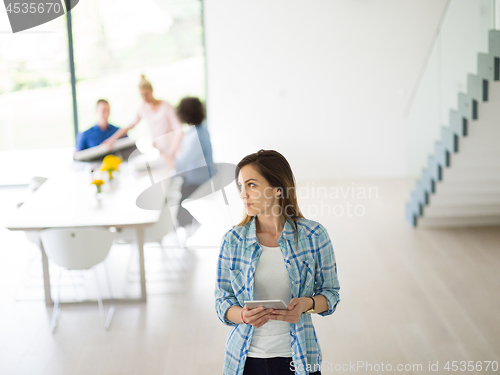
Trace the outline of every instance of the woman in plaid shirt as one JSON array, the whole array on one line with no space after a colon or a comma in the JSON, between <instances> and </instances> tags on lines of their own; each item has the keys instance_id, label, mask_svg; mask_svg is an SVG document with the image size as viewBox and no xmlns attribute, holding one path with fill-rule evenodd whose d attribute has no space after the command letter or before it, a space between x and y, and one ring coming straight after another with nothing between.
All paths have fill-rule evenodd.
<instances>
[{"instance_id":1,"label":"woman in plaid shirt","mask_svg":"<svg viewBox=\"0 0 500 375\"><path fill-rule=\"evenodd\" d=\"M246 212L244 219L225 234L218 261L215 294L215 306L219 318L223 323L232 327L227 337L223 370L224 375L320 374L322 355L312 322L311 313L327 316L334 312L340 299L335 256L328 233L321 224L304 218L298 207L293 173L289 164L281 154L272 150L261 150L242 159L236 171L236 180ZM286 310L257 308L249 309L243 301L268 299L284 300L288 304Z\"/></svg>"}]
</instances>

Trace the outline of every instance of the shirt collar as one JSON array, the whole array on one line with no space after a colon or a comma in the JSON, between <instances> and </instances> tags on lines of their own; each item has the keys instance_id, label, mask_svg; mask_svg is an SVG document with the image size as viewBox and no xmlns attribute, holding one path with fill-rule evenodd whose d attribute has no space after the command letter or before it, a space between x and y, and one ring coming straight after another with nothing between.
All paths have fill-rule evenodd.
<instances>
[{"instance_id":1,"label":"shirt collar","mask_svg":"<svg viewBox=\"0 0 500 375\"><path fill-rule=\"evenodd\" d=\"M257 242L256 231L256 223L255 216L253 216L248 224L248 229L246 238L246 242L250 245L256 242ZM280 237L281 238L282 237L289 240L294 239L294 225L290 223L290 220L286 220L282 233Z\"/></svg>"},{"instance_id":2,"label":"shirt collar","mask_svg":"<svg viewBox=\"0 0 500 375\"><path fill-rule=\"evenodd\" d=\"M103 133L107 131L111 128L111 124L108 122L106 130L103 131L103 129L102 131L98 124L96 124L94 125L94 129L99 131Z\"/></svg>"}]
</instances>

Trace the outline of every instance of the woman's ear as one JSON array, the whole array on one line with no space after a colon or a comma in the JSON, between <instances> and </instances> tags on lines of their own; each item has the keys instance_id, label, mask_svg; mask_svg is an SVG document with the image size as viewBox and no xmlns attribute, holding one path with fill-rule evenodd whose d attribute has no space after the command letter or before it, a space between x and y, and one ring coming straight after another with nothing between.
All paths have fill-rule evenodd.
<instances>
[{"instance_id":1,"label":"woman's ear","mask_svg":"<svg viewBox=\"0 0 500 375\"><path fill-rule=\"evenodd\" d=\"M276 191L276 196L277 198L281 198L282 196L282 192L280 188L276 188L277 192Z\"/></svg>"}]
</instances>

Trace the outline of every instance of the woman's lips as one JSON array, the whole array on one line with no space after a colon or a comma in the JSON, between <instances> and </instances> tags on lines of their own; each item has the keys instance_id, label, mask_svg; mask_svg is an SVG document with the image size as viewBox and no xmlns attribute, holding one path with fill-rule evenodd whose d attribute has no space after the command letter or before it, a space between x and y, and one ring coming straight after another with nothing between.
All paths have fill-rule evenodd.
<instances>
[{"instance_id":1,"label":"woman's lips","mask_svg":"<svg viewBox=\"0 0 500 375\"><path fill-rule=\"evenodd\" d=\"M249 207L253 204L251 203L244 203L245 208L246 207Z\"/></svg>"}]
</instances>

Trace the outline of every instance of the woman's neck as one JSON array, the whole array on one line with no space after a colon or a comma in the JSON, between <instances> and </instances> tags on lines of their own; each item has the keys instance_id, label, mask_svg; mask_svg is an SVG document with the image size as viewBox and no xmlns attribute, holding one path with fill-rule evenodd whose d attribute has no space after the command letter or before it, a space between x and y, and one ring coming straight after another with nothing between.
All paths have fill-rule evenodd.
<instances>
[{"instance_id":1,"label":"woman's neck","mask_svg":"<svg viewBox=\"0 0 500 375\"><path fill-rule=\"evenodd\" d=\"M268 215L269 214L259 214L256 219L256 231L260 233L267 233L273 236L280 236L284 226L285 219L281 216L276 216L272 214Z\"/></svg>"},{"instance_id":2,"label":"woman's neck","mask_svg":"<svg viewBox=\"0 0 500 375\"><path fill-rule=\"evenodd\" d=\"M161 102L162 101L154 98L152 98L152 99L149 103L153 108L158 106Z\"/></svg>"}]
</instances>

